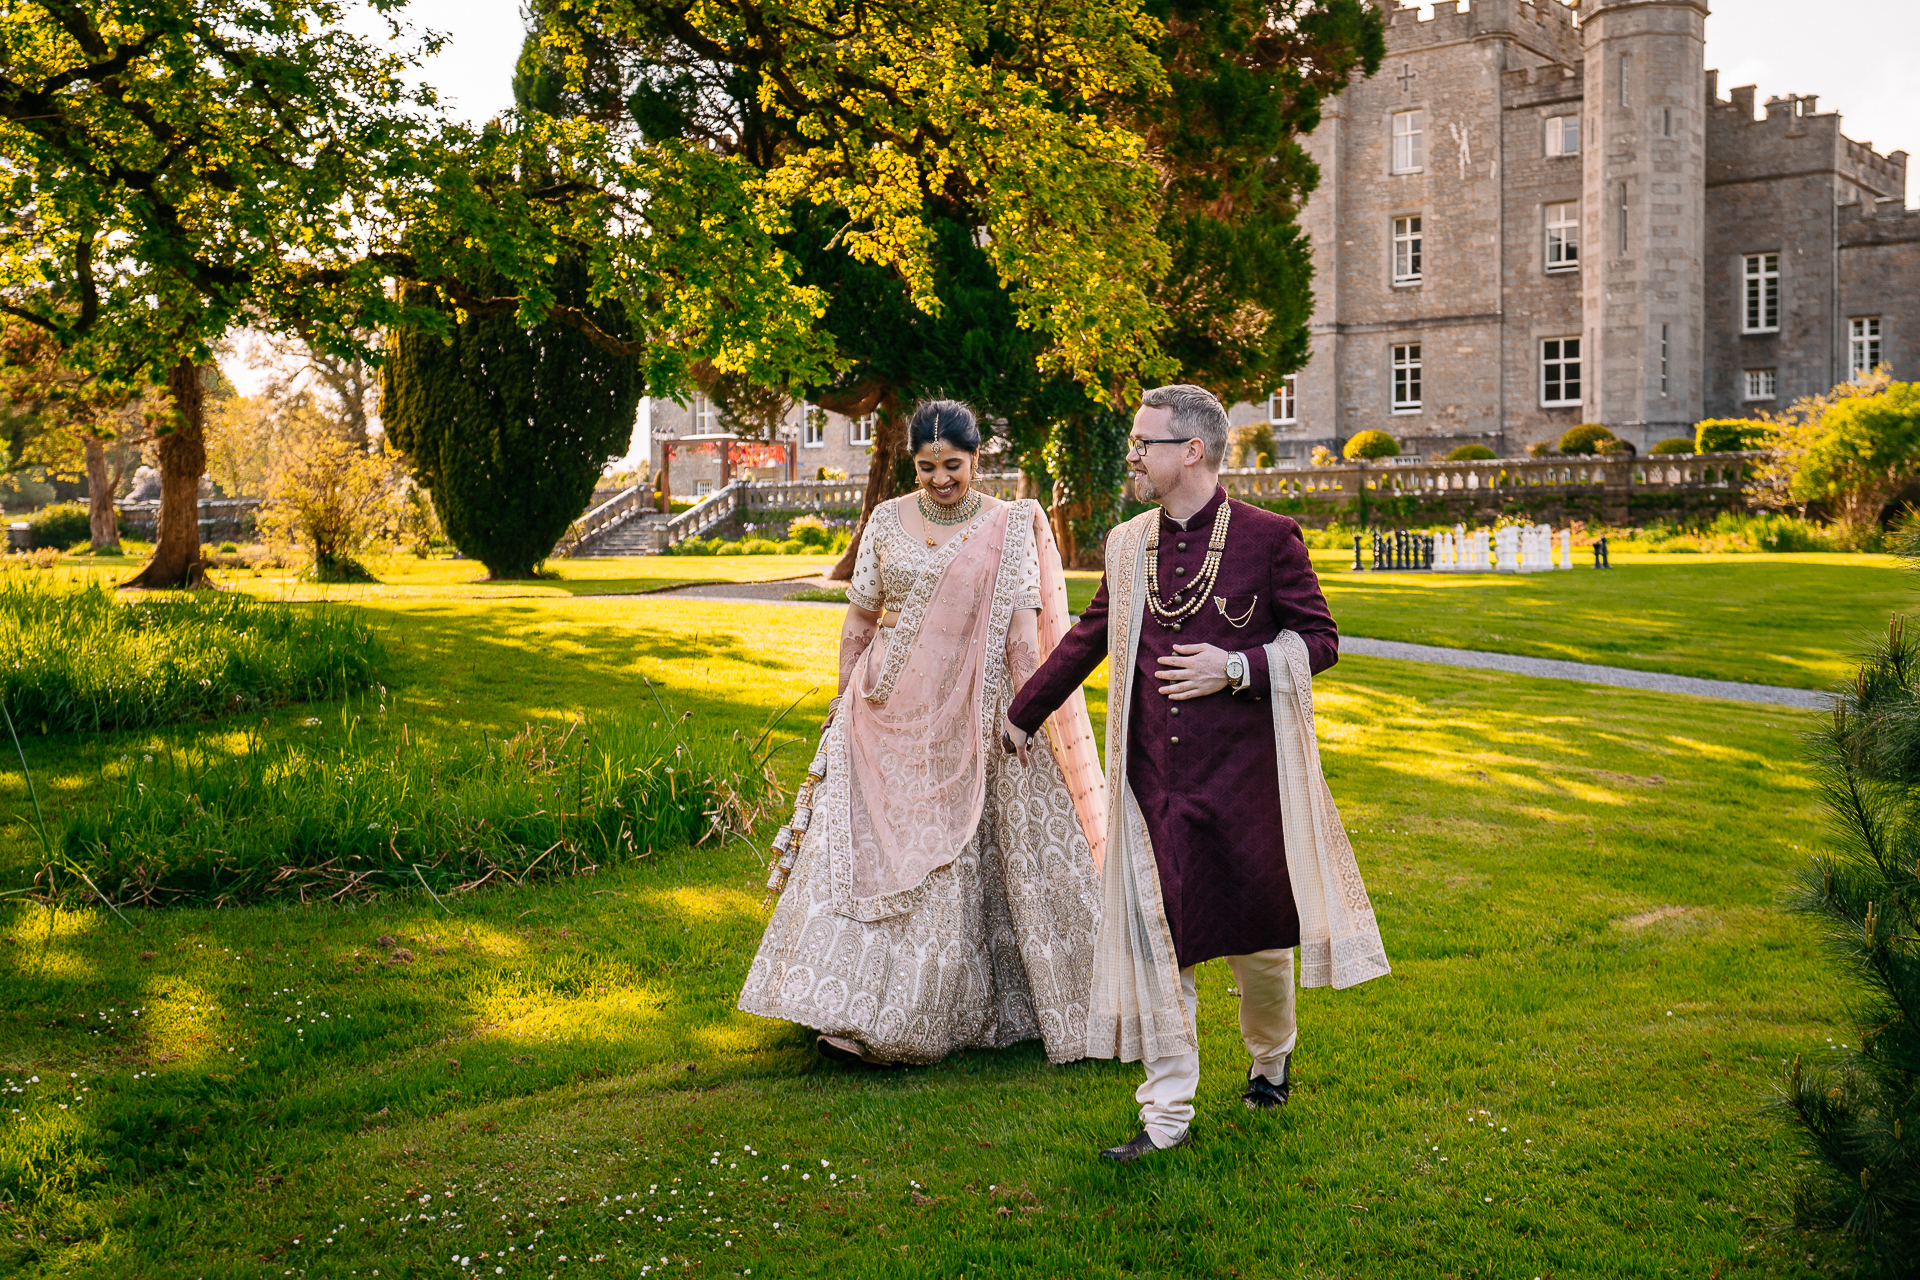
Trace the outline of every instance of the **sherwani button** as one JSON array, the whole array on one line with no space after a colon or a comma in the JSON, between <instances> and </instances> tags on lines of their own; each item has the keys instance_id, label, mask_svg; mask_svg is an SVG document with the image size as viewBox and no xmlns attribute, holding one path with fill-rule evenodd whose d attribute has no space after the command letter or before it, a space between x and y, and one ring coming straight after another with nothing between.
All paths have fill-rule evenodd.
<instances>
[{"instance_id":1,"label":"sherwani button","mask_svg":"<svg viewBox=\"0 0 1920 1280\"><path fill-rule=\"evenodd\" d=\"M1177 706L1173 706L1169 708L1169 713L1174 716L1178 716L1180 713L1180 708Z\"/></svg>"},{"instance_id":2,"label":"sherwani button","mask_svg":"<svg viewBox=\"0 0 1920 1280\"><path fill-rule=\"evenodd\" d=\"M1183 541L1176 543L1176 550L1183 552L1187 550L1187 543Z\"/></svg>"},{"instance_id":3,"label":"sherwani button","mask_svg":"<svg viewBox=\"0 0 1920 1280\"><path fill-rule=\"evenodd\" d=\"M1169 742L1173 745L1178 745L1180 741L1178 736L1171 736Z\"/></svg>"},{"instance_id":4,"label":"sherwani button","mask_svg":"<svg viewBox=\"0 0 1920 1280\"><path fill-rule=\"evenodd\" d=\"M1186 566L1177 566L1175 571L1177 575L1184 576L1187 572Z\"/></svg>"}]
</instances>

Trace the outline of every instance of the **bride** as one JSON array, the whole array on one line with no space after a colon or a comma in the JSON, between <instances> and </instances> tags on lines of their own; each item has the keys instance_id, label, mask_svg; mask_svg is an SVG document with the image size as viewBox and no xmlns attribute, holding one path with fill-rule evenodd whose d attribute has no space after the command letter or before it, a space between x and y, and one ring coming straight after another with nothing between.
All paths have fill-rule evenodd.
<instances>
[{"instance_id":1,"label":"bride","mask_svg":"<svg viewBox=\"0 0 1920 1280\"><path fill-rule=\"evenodd\" d=\"M972 487L981 437L972 411L954 400L919 404L907 428L919 490L875 507L861 543L841 633L839 685L812 772L823 774L791 874L750 968L738 1007L813 1028L825 1057L870 1063L932 1063L958 1048L1003 1046L1038 1036L1056 1064L1084 1056L1105 815L1104 786L1084 704L1079 693L1048 722L1047 744L1028 771L1003 751L998 734L1007 705L1068 627L1064 580L1051 532L1036 502L1002 502Z\"/></svg>"}]
</instances>

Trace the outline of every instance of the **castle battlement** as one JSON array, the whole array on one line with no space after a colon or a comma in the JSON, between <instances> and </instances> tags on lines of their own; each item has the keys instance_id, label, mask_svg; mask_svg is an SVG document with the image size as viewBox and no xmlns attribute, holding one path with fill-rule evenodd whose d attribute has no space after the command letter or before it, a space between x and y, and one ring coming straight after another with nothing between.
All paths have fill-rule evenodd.
<instances>
[{"instance_id":1,"label":"castle battlement","mask_svg":"<svg viewBox=\"0 0 1920 1280\"><path fill-rule=\"evenodd\" d=\"M1878 200L1871 203L1855 202L1839 206L1837 232L1839 244L1843 249L1882 245L1920 243L1920 209L1904 208L1904 196Z\"/></svg>"},{"instance_id":2,"label":"castle battlement","mask_svg":"<svg viewBox=\"0 0 1920 1280\"><path fill-rule=\"evenodd\" d=\"M1726 100L1717 97L1717 72L1706 73L1710 126L1718 136L1709 170L1709 181L1740 180L1752 174L1776 171L1790 156L1795 164L1825 164L1839 176L1879 195L1904 194L1907 155L1903 150L1881 156L1869 142L1858 142L1842 134L1839 112L1818 112L1818 95L1772 95L1764 103L1761 114L1755 115L1756 86L1732 87Z\"/></svg>"},{"instance_id":3,"label":"castle battlement","mask_svg":"<svg viewBox=\"0 0 1920 1280\"><path fill-rule=\"evenodd\" d=\"M1558 0L1441 0L1427 13L1418 6L1400 6L1392 0L1377 0L1386 20L1389 52L1407 52L1423 47L1504 35L1561 50L1566 61L1576 59L1579 48L1577 11Z\"/></svg>"}]
</instances>

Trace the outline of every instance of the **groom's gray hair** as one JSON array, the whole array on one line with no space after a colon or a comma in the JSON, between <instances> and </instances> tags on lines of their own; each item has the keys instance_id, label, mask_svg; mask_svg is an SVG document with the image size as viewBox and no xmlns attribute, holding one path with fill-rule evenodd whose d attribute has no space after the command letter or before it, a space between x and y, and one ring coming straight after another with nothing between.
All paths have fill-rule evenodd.
<instances>
[{"instance_id":1,"label":"groom's gray hair","mask_svg":"<svg viewBox=\"0 0 1920 1280\"><path fill-rule=\"evenodd\" d=\"M1169 427L1175 435L1202 440L1204 448L1204 460L1207 466L1218 469L1223 461L1229 434L1229 420L1226 410L1215 396L1201 387L1189 384L1171 384L1147 390L1140 400L1144 407L1170 409Z\"/></svg>"}]
</instances>

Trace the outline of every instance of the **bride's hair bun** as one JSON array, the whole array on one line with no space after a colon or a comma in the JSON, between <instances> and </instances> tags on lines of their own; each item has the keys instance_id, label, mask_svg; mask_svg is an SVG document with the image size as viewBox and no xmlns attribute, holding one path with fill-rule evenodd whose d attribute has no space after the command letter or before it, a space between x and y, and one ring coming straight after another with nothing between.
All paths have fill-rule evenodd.
<instances>
[{"instance_id":1,"label":"bride's hair bun","mask_svg":"<svg viewBox=\"0 0 1920 1280\"><path fill-rule=\"evenodd\" d=\"M908 425L909 454L917 454L921 448L938 440L968 453L977 453L981 446L981 435L974 412L964 402L948 399L934 399L921 402L914 410Z\"/></svg>"}]
</instances>

